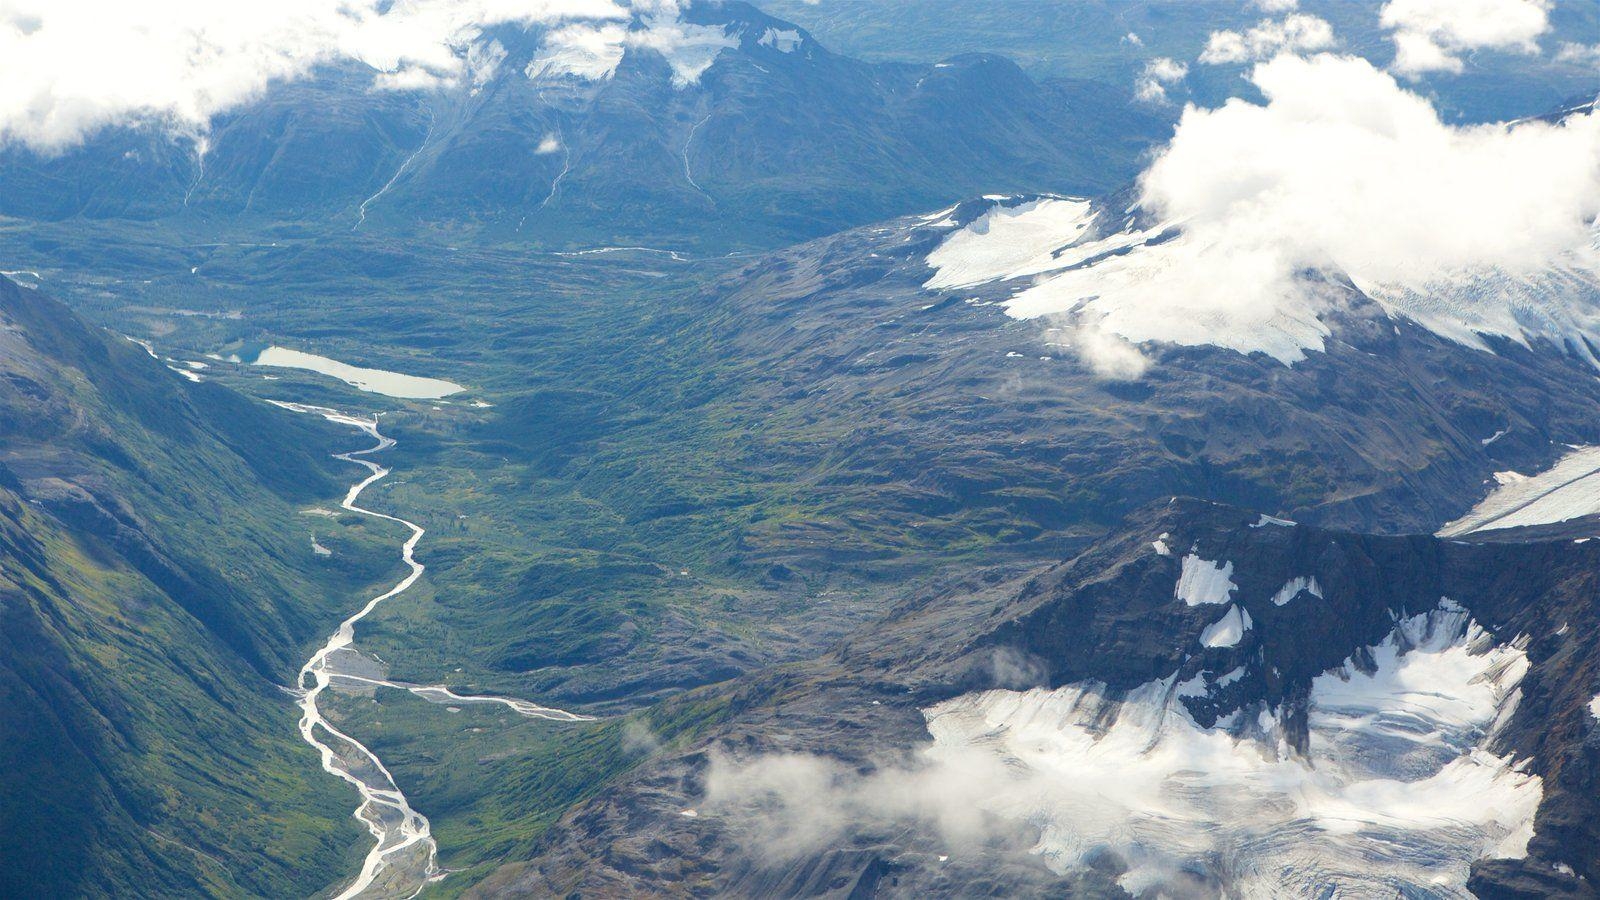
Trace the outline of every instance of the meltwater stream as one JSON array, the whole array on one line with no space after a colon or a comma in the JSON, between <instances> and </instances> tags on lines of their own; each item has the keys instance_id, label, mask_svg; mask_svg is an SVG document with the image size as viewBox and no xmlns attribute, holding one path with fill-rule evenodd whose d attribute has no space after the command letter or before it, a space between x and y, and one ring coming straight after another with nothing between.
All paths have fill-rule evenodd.
<instances>
[{"instance_id":1,"label":"meltwater stream","mask_svg":"<svg viewBox=\"0 0 1600 900\"><path fill-rule=\"evenodd\" d=\"M376 419L363 419L322 407L274 401L279 406L297 412L317 414L333 422L358 428L377 442L370 448L339 454L336 458L362 466L370 473L350 488L341 505L345 510L403 525L411 533L400 549L409 573L389 590L372 598L342 623L300 670L295 687L302 713L298 728L303 739L320 753L322 769L354 785L363 800L353 814L365 824L375 841L355 879L338 894L336 900L364 897L415 897L429 882L444 877L436 863L437 849L427 817L413 808L384 763L370 750L327 720L319 706L320 695L336 680L355 684L404 690L434 703L501 704L524 716L559 721L593 721L589 717L510 698L461 695L442 685L425 686L370 677L371 665L354 647L354 626L384 602L408 590L420 577L425 567L414 559L414 550L426 530L412 522L355 504L364 489L388 475L390 470L364 457L394 447L395 441L379 432Z\"/></svg>"}]
</instances>

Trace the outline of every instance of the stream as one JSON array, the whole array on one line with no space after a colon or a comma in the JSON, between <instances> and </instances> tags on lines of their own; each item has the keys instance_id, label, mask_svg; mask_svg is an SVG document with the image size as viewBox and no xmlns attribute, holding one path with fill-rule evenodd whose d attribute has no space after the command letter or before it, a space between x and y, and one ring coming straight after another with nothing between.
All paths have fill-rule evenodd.
<instances>
[{"instance_id":1,"label":"stream","mask_svg":"<svg viewBox=\"0 0 1600 900\"><path fill-rule=\"evenodd\" d=\"M398 689L438 704L501 704L526 717L568 722L594 721L590 717L511 698L458 694L443 685L418 685L372 677L377 662L355 649L355 625L381 605L412 587L426 568L414 558L415 549L426 530L411 521L358 506L357 501L364 489L388 475L390 470L365 457L395 447L395 440L380 433L376 419L363 419L323 407L273 401L276 405L297 412L321 415L329 421L359 429L377 443L367 449L335 454L335 458L364 467L369 474L351 487L340 505L346 510L401 525L411 532L401 547L401 557L410 572L390 589L374 597L345 619L299 671L295 691L302 714L298 724L302 739L320 753L322 769L354 785L362 800L353 815L366 826L374 841L357 876L334 899L414 897L430 883L446 876L437 863L437 849L427 817L412 807L390 771L374 752L330 722L319 707L320 695L335 682Z\"/></svg>"}]
</instances>

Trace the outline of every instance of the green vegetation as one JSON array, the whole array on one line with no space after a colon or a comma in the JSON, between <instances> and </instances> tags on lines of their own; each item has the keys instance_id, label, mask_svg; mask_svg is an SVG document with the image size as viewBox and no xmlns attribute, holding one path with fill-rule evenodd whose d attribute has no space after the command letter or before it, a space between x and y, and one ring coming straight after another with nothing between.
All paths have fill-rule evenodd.
<instances>
[{"instance_id":1,"label":"green vegetation","mask_svg":"<svg viewBox=\"0 0 1600 900\"><path fill-rule=\"evenodd\" d=\"M128 341L90 329L45 297L0 283L0 314L6 325L0 375L0 698L0 815L12 837L0 849L0 894L11 896L276 896L313 894L359 861L363 830L348 816L354 801L342 785L320 773L315 755L297 738L293 700L280 686L291 684L307 642L333 625L352 597L393 576L395 535L301 513L339 494L345 474L317 448L343 435L215 387L181 382ZM324 560L310 550L312 530L335 555Z\"/></svg>"},{"instance_id":2,"label":"green vegetation","mask_svg":"<svg viewBox=\"0 0 1600 900\"><path fill-rule=\"evenodd\" d=\"M0 246L110 328L154 340L160 354L205 363L203 378L253 395L382 413L383 430L400 442L382 458L395 474L372 487L362 502L422 524L424 579L361 624L357 641L399 680L524 699L607 716L661 714L662 700L772 664L808 657L895 604L974 567L1017 567L1067 558L1131 509L1172 494L1222 496L1276 511L1380 497L1418 468L1455 464L1443 443L1401 466L1398 448L1369 448L1361 404L1383 403L1390 421L1422 421L1429 397L1399 393L1297 405L1297 392L1322 396L1328 371L1224 355L1198 378L1192 365L1160 365L1137 385L1103 384L1065 371L1035 327L953 299L936 306L921 289L920 249L901 232L858 232L757 260L674 261L655 255L576 257L414 244L332 233L285 236L274 246L190 247L162 228L0 227ZM555 817L633 765L617 727L531 723L493 709L446 710L383 690L374 704L339 705L353 733L373 746L438 833L444 865L462 869L440 889L458 891L497 862L526 856ZM453 380L469 390L442 401L407 402L361 393L320 375L229 365L205 354L270 340L349 362ZM385 530L357 516L295 523L335 552L323 566L344 574L342 593L319 589L321 628L277 628L307 645L383 581L346 570ZM293 441L322 453L360 443L354 432L325 430ZM316 494L326 499L360 472L344 466ZM259 539L269 546L285 533L263 518ZM1451 478L1431 478L1424 488L1460 494ZM1229 440L1209 441L1220 422Z\"/></svg>"},{"instance_id":3,"label":"green vegetation","mask_svg":"<svg viewBox=\"0 0 1600 900\"><path fill-rule=\"evenodd\" d=\"M798 405L764 360L734 347L704 286L739 263L616 258L592 260L473 251L392 253L383 242L212 249L173 275L159 252L118 247L149 236L120 232L97 244L39 226L10 237L74 259L79 275L56 287L113 329L153 339L160 353L207 363L205 379L262 396L384 412L383 429L401 442L382 459L396 471L363 496L370 508L393 510L429 529L418 555L429 571L418 587L377 611L357 632L362 648L391 663L391 677L611 714L635 710L683 690L814 651L946 569L976 560L1010 540L1024 555L1057 555L1063 540L1027 516L1027 492L996 493L1000 506L955 514L942 489L917 486L906 471L860 471L859 406ZM382 715L350 710L352 732L372 744L437 830L445 865L472 870L444 883L456 891L497 860L516 858L562 810L637 760L621 749L619 726L566 726L476 708L453 714L409 696L380 692ZM316 375L238 367L204 356L242 341L269 339L355 363L447 378L470 386L467 394L441 402L406 403L359 392ZM367 519L291 518L301 552L315 529L336 571L381 542ZM322 628L300 627L302 648L369 592L348 574L341 588L322 593ZM303 774L347 812L352 799L308 759ZM332 452L361 442L354 432L325 431L309 448ZM341 852L356 853L366 840L350 822ZM274 523L263 516L259 540L272 546ZM359 474L348 466L331 470L334 484ZM376 275L359 271L375 259L386 261ZM107 272L138 259L111 282ZM294 738L291 715L279 734Z\"/></svg>"}]
</instances>

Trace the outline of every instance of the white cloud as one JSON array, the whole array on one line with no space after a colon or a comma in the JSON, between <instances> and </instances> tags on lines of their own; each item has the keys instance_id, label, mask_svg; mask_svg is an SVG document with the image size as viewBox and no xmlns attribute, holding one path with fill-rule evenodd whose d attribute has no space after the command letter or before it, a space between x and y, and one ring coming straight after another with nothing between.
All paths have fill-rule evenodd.
<instances>
[{"instance_id":1,"label":"white cloud","mask_svg":"<svg viewBox=\"0 0 1600 900\"><path fill-rule=\"evenodd\" d=\"M1574 114L1558 125L1536 120L1465 127L1445 125L1430 103L1363 59L1322 54L1308 59L1287 54L1255 67L1250 76L1266 102L1233 99L1217 109L1186 108L1172 140L1139 179L1140 204L1159 224L1145 231L1105 234L1086 230L1076 219L1051 236L1029 235L1029 260L982 283L1016 283L1006 311L1017 318L1047 318L1058 327L1123 338L1264 352L1289 365L1325 346L1327 312L1349 302L1346 276L1384 308L1460 343L1483 348L1482 334L1524 342L1542 338L1587 357L1582 338L1600 340L1600 234L1592 226L1600 212L1600 113ZM1081 337L1080 357L1114 378L1138 374L1138 362L1110 345ZM963 259L988 259L984 247L962 245Z\"/></svg>"},{"instance_id":2,"label":"white cloud","mask_svg":"<svg viewBox=\"0 0 1600 900\"><path fill-rule=\"evenodd\" d=\"M1600 200L1600 116L1589 113L1557 126L1539 122L1457 128L1443 124L1431 105L1361 59L1323 55L1309 60L1286 55L1256 68L1251 78L1267 99L1264 106L1233 99L1217 110L1187 109L1171 142L1140 179L1142 203L1163 220L1182 223L1183 236L1063 277L1016 298L1021 306L1060 303L1067 294L1095 290L1101 326L1133 340L1170 340L1266 351L1286 362L1299 358L1301 348L1320 348L1327 329L1319 317L1331 301L1328 284L1307 270L1349 275L1370 292L1392 298L1397 310L1450 337L1472 343L1474 332L1563 338L1592 329L1597 310L1576 286L1547 294L1534 285L1515 299L1505 284L1492 290L1481 276L1528 277L1587 252ZM1378 288L1404 284L1407 296Z\"/></svg>"},{"instance_id":3,"label":"white cloud","mask_svg":"<svg viewBox=\"0 0 1600 900\"><path fill-rule=\"evenodd\" d=\"M407 65L394 71L375 73L373 84L375 89L383 91L421 91L438 89L450 83L450 79L420 65ZM221 112L234 103L229 103L213 112ZM243 99L248 100L251 95L247 94ZM195 125L197 130L204 125Z\"/></svg>"},{"instance_id":4,"label":"white cloud","mask_svg":"<svg viewBox=\"0 0 1600 900\"><path fill-rule=\"evenodd\" d=\"M1244 33L1224 30L1212 33L1199 59L1202 64L1236 64L1265 59L1283 52L1308 52L1326 49L1334 45L1334 33L1328 22L1315 16L1304 14L1292 14L1281 20L1262 21Z\"/></svg>"},{"instance_id":5,"label":"white cloud","mask_svg":"<svg viewBox=\"0 0 1600 900\"><path fill-rule=\"evenodd\" d=\"M374 77L374 87L379 90L408 91L435 90L466 82L475 93L491 80L508 53L498 41L470 42L460 54L460 65L445 69L433 68L421 64L409 63L394 71L378 71Z\"/></svg>"},{"instance_id":6,"label":"white cloud","mask_svg":"<svg viewBox=\"0 0 1600 900\"><path fill-rule=\"evenodd\" d=\"M1143 46L1143 40L1136 32L1129 32L1121 38L1121 42L1129 44L1133 46Z\"/></svg>"},{"instance_id":7,"label":"white cloud","mask_svg":"<svg viewBox=\"0 0 1600 900\"><path fill-rule=\"evenodd\" d=\"M1265 13L1274 14L1291 11L1298 7L1298 0L1253 0L1252 5Z\"/></svg>"},{"instance_id":8,"label":"white cloud","mask_svg":"<svg viewBox=\"0 0 1600 900\"><path fill-rule=\"evenodd\" d=\"M1112 381L1136 381L1149 369L1149 360L1137 347L1125 338L1104 328L1097 322L1091 320L1064 331L1064 344L1100 378Z\"/></svg>"},{"instance_id":9,"label":"white cloud","mask_svg":"<svg viewBox=\"0 0 1600 900\"><path fill-rule=\"evenodd\" d=\"M547 35L541 50L526 67L527 77L536 79L569 76L590 81L609 78L621 61L625 51L627 29L625 25L615 23L597 24L574 24L556 30Z\"/></svg>"},{"instance_id":10,"label":"white cloud","mask_svg":"<svg viewBox=\"0 0 1600 900\"><path fill-rule=\"evenodd\" d=\"M1381 10L1380 19L1383 27L1393 32L1396 53L1393 69L1409 78L1433 71L1458 72L1464 70L1459 52L1481 49L1491 49L1532 55L1538 52L1537 38L1549 29L1546 0L1390 0Z\"/></svg>"},{"instance_id":11,"label":"white cloud","mask_svg":"<svg viewBox=\"0 0 1600 900\"><path fill-rule=\"evenodd\" d=\"M1288 750L1290 706L1236 705L1211 728L1197 724L1183 698L1222 706L1224 678L1208 672L1180 682L1175 674L1120 695L1097 683L965 694L923 710L933 742L907 759L878 760L871 771L823 757L788 753L737 759L712 753L702 810L720 816L726 835L757 859L788 862L843 846L862 835L912 835L907 858L929 849L943 856L993 858L999 848L1037 854L1050 869L1064 874L1113 858L1128 868L1118 882L1135 896L1206 896L1192 888L1195 876L1222 880L1226 896L1303 896L1306 885L1329 886L1354 895L1409 885L1456 896L1477 858L1523 857L1544 786L1539 778L1484 750L1528 667L1523 650L1498 644L1463 612L1441 611L1400 620L1390 637L1313 681L1305 712L1309 738L1302 754ZM1397 715L1416 725L1414 731L1388 725Z\"/></svg>"},{"instance_id":12,"label":"white cloud","mask_svg":"<svg viewBox=\"0 0 1600 900\"><path fill-rule=\"evenodd\" d=\"M657 52L666 59L671 69L673 83L680 88L695 83L723 49L737 46L739 41L720 27L689 24L678 19L678 4L673 0L638 0L634 5L638 9L648 6L651 10L635 28L615 23L569 25L548 34L540 51L525 69L528 77L535 79L570 77L588 81L610 79L629 48Z\"/></svg>"},{"instance_id":13,"label":"white cloud","mask_svg":"<svg viewBox=\"0 0 1600 900\"><path fill-rule=\"evenodd\" d=\"M1427 100L1404 89L1362 59L1323 55L1308 60L1285 56L1257 67L1251 77L1268 101L1263 106L1233 99L1217 110L1188 109L1171 142L1140 180L1145 205L1227 249L1269 249L1294 266L1333 266L1381 281L1467 265L1530 269L1546 265L1555 253L1588 243L1588 224L1600 211L1600 122L1591 114L1559 127L1537 122L1457 128L1444 124Z\"/></svg>"},{"instance_id":14,"label":"white cloud","mask_svg":"<svg viewBox=\"0 0 1600 900\"><path fill-rule=\"evenodd\" d=\"M1158 57L1147 62L1135 85L1135 95L1139 100L1149 102L1163 102L1167 101L1166 86L1180 81L1188 75L1188 68L1186 64L1164 57Z\"/></svg>"},{"instance_id":15,"label":"white cloud","mask_svg":"<svg viewBox=\"0 0 1600 900\"><path fill-rule=\"evenodd\" d=\"M695 25L662 16L650 18L645 29L635 31L630 34L629 46L656 51L666 58L673 73L673 82L680 87L695 82L712 63L721 50L738 46L738 40L718 26Z\"/></svg>"},{"instance_id":16,"label":"white cloud","mask_svg":"<svg viewBox=\"0 0 1600 900\"><path fill-rule=\"evenodd\" d=\"M1561 42L1554 58L1558 63L1586 66L1593 68L1600 67L1600 43L1589 45L1572 42Z\"/></svg>"},{"instance_id":17,"label":"white cloud","mask_svg":"<svg viewBox=\"0 0 1600 900\"><path fill-rule=\"evenodd\" d=\"M173 0L134 3L123 0L0 0L0 143L18 142L47 153L72 146L97 130L114 125L156 123L193 136L203 133L214 115L256 98L273 82L303 77L320 65L353 61L373 68L375 86L386 89L424 89L479 82L497 66L503 50L480 40L484 29L501 24L531 25L569 19L616 19L629 14L611 0L313 0L274 0L268 3Z\"/></svg>"},{"instance_id":18,"label":"white cloud","mask_svg":"<svg viewBox=\"0 0 1600 900\"><path fill-rule=\"evenodd\" d=\"M481 88L492 79L507 56L505 48L497 41L475 42L468 46L465 57L467 79L474 89Z\"/></svg>"},{"instance_id":19,"label":"white cloud","mask_svg":"<svg viewBox=\"0 0 1600 900\"><path fill-rule=\"evenodd\" d=\"M621 747L630 754L642 755L653 754L659 751L662 745L659 738L646 722L636 719L629 719L624 726L621 737Z\"/></svg>"}]
</instances>

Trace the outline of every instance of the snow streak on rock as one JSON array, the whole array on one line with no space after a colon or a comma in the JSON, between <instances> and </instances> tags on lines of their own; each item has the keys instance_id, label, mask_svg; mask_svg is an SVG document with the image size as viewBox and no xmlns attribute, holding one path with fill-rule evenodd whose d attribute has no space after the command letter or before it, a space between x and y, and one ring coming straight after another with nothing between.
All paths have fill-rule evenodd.
<instances>
[{"instance_id":1,"label":"snow streak on rock","mask_svg":"<svg viewBox=\"0 0 1600 900\"><path fill-rule=\"evenodd\" d=\"M1228 603L1233 592L1237 590L1237 586L1232 582L1233 566L1232 562L1214 562L1205 560L1192 553L1184 557L1180 576L1175 589L1175 596L1190 606Z\"/></svg>"}]
</instances>

